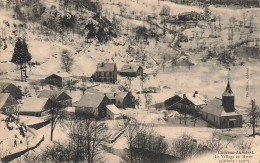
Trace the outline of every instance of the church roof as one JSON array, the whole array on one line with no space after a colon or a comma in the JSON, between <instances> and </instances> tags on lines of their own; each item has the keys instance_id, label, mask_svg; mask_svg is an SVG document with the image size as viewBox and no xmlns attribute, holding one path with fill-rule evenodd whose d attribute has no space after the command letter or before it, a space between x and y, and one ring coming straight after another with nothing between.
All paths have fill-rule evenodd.
<instances>
[{"instance_id":1,"label":"church roof","mask_svg":"<svg viewBox=\"0 0 260 163\"><path fill-rule=\"evenodd\" d=\"M240 115L235 108L235 111L231 112L227 112L223 106L222 105L222 100L218 98L214 98L214 99L208 102L208 104L200 111L207 113L220 117L227 116L231 116Z\"/></svg>"},{"instance_id":2,"label":"church roof","mask_svg":"<svg viewBox=\"0 0 260 163\"><path fill-rule=\"evenodd\" d=\"M234 95L231 88L229 81L229 77L228 80L228 82L226 88L227 89L223 92L222 96L234 96Z\"/></svg>"}]
</instances>

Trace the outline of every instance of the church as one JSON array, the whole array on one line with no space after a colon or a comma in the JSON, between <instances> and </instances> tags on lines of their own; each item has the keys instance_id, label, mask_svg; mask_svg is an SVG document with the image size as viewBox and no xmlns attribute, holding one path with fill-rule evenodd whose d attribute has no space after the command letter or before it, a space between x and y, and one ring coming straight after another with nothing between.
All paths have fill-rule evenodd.
<instances>
[{"instance_id":1,"label":"church","mask_svg":"<svg viewBox=\"0 0 260 163\"><path fill-rule=\"evenodd\" d=\"M238 113L238 112L235 107L235 96L231 88L230 83L228 78L228 82L225 90L222 95L222 99L218 98L214 98L214 99L208 102L208 103L201 111L203 119L215 126L215 127L223 129L224 128L241 128L242 126L242 115Z\"/></svg>"}]
</instances>

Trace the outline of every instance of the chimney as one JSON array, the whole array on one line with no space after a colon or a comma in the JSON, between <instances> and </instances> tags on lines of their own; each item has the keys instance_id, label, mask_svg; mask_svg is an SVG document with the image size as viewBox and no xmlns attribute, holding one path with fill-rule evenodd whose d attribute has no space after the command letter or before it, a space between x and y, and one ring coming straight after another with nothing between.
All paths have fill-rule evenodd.
<instances>
[{"instance_id":1,"label":"chimney","mask_svg":"<svg viewBox=\"0 0 260 163\"><path fill-rule=\"evenodd\" d=\"M183 94L183 98L186 98L186 94Z\"/></svg>"},{"instance_id":2,"label":"chimney","mask_svg":"<svg viewBox=\"0 0 260 163\"><path fill-rule=\"evenodd\" d=\"M116 93L114 93L114 98L116 95Z\"/></svg>"},{"instance_id":3,"label":"chimney","mask_svg":"<svg viewBox=\"0 0 260 163\"><path fill-rule=\"evenodd\" d=\"M193 97L196 97L196 94L198 94L198 91L195 91L193 95Z\"/></svg>"}]
</instances>

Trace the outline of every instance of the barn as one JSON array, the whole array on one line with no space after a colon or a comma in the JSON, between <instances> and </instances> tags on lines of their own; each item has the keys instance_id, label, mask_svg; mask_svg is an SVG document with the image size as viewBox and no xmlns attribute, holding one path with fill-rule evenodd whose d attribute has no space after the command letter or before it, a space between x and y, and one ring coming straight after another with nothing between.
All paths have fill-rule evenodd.
<instances>
[{"instance_id":1,"label":"barn","mask_svg":"<svg viewBox=\"0 0 260 163\"><path fill-rule=\"evenodd\" d=\"M132 64L127 64L123 65L120 71L120 75L125 76L131 77L142 76L143 74L143 68L140 66L139 66Z\"/></svg>"},{"instance_id":2,"label":"barn","mask_svg":"<svg viewBox=\"0 0 260 163\"><path fill-rule=\"evenodd\" d=\"M107 115L107 110L106 106L110 104L112 104L108 97L102 93L88 93L84 95L83 95L80 100L74 103L73 105L75 108L75 114L77 115L92 116L98 118L105 118Z\"/></svg>"},{"instance_id":3,"label":"barn","mask_svg":"<svg viewBox=\"0 0 260 163\"><path fill-rule=\"evenodd\" d=\"M68 107L72 106L72 99L68 94L63 91L49 90L42 90L38 96L36 97L41 98L47 98L53 100L53 101L58 103L63 107Z\"/></svg>"},{"instance_id":4,"label":"barn","mask_svg":"<svg viewBox=\"0 0 260 163\"><path fill-rule=\"evenodd\" d=\"M40 117L48 114L49 111L52 107L52 101L50 99L46 98L40 98L32 97L30 98L26 98L23 104L19 110L19 115L23 115L34 116Z\"/></svg>"},{"instance_id":5,"label":"barn","mask_svg":"<svg viewBox=\"0 0 260 163\"><path fill-rule=\"evenodd\" d=\"M207 100L202 96L198 93L198 91L193 92L195 93L189 93L174 95L174 96L170 98L165 101L165 107L170 110L176 110L180 109L184 107L187 109L188 109L192 110L197 109L195 110L200 109L204 106L206 105Z\"/></svg>"}]
</instances>

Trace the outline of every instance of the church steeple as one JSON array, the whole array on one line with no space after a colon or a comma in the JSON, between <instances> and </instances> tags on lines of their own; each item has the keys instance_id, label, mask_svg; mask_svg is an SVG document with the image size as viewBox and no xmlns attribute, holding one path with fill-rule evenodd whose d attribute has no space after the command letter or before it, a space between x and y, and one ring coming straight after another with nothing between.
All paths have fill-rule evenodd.
<instances>
[{"instance_id":1,"label":"church steeple","mask_svg":"<svg viewBox=\"0 0 260 163\"><path fill-rule=\"evenodd\" d=\"M233 112L235 110L234 103L234 95L230 85L229 79L228 77L228 82L225 90L222 95L222 105L224 108L226 112Z\"/></svg>"},{"instance_id":2,"label":"church steeple","mask_svg":"<svg viewBox=\"0 0 260 163\"><path fill-rule=\"evenodd\" d=\"M223 92L222 96L234 96L232 89L231 91L230 81L229 83L229 79L228 77L228 82L226 88L227 89Z\"/></svg>"}]
</instances>

